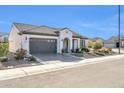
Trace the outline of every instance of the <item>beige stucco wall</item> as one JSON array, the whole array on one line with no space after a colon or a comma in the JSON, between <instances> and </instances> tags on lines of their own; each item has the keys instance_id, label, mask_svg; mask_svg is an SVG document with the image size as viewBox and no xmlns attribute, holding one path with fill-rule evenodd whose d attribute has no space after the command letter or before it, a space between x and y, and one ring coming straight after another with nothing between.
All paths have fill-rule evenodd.
<instances>
[{"instance_id":1,"label":"beige stucco wall","mask_svg":"<svg viewBox=\"0 0 124 93\"><path fill-rule=\"evenodd\" d=\"M63 48L63 42L65 38L68 38L69 40L69 47L68 48L70 52L72 48L72 32L67 29L63 29L65 30L60 31L59 42L59 53L61 53Z\"/></svg>"},{"instance_id":2,"label":"beige stucco wall","mask_svg":"<svg viewBox=\"0 0 124 93\"><path fill-rule=\"evenodd\" d=\"M124 49L124 41L122 41L122 46Z\"/></svg>"},{"instance_id":3,"label":"beige stucco wall","mask_svg":"<svg viewBox=\"0 0 124 93\"><path fill-rule=\"evenodd\" d=\"M14 53L20 48L21 48L22 45L21 40L21 36L17 33L19 33L18 29L13 25L9 35L9 39L8 37L9 41L9 50L10 52L14 52Z\"/></svg>"}]
</instances>

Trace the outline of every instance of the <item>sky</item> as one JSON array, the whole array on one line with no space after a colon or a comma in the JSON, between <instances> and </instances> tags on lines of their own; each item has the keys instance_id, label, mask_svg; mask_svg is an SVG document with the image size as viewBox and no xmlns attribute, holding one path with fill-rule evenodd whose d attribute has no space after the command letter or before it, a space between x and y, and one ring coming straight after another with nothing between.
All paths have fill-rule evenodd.
<instances>
[{"instance_id":1,"label":"sky","mask_svg":"<svg viewBox=\"0 0 124 93\"><path fill-rule=\"evenodd\" d=\"M46 25L51 27L62 28L67 27L71 30L76 32L82 35L92 38L96 37L100 37L106 39L107 39L112 36L116 36L118 33L118 6L100 6L96 5L92 6L88 6L84 5L80 6L46 6L40 5L42 6L0 6L0 32L9 32L11 31L11 27L13 22L20 23L22 23L36 25L42 26L40 25ZM124 6L121 6L121 34L124 35Z\"/></svg>"}]
</instances>

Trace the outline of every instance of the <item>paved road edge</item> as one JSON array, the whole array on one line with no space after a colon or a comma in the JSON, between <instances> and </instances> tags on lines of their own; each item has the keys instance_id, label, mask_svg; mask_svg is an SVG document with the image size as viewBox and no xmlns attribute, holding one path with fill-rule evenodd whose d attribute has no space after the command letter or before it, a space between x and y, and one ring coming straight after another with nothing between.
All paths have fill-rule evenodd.
<instances>
[{"instance_id":1,"label":"paved road edge","mask_svg":"<svg viewBox=\"0 0 124 93\"><path fill-rule=\"evenodd\" d=\"M115 60L122 58L124 58L124 55L115 55L113 56L109 56L96 58L86 59L76 63L71 62L73 63L63 63L53 64L41 65L37 66L25 67L18 68L5 70L1 70L0 73L0 80L5 80L17 78L26 76L38 74L43 73L55 71L64 69L69 68L74 68L74 67L86 65L99 63L104 62L106 60L113 60L117 59Z\"/></svg>"}]
</instances>

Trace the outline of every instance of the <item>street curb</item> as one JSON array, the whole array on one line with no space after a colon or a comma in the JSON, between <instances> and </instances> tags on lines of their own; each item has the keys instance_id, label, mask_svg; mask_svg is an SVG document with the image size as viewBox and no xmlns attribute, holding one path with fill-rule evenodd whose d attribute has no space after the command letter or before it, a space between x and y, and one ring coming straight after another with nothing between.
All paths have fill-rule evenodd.
<instances>
[{"instance_id":1,"label":"street curb","mask_svg":"<svg viewBox=\"0 0 124 93\"><path fill-rule=\"evenodd\" d=\"M87 59L79 61L81 62L74 63L72 62L66 63L50 64L36 66L26 67L17 68L13 69L3 70L0 71L0 80L5 80L17 78L26 76L38 74L43 73L55 71L64 69L69 68L73 68L79 66L87 65L90 64L94 64L104 62L106 60L116 60L122 58L124 58L124 55L113 55L115 56L110 56L95 58Z\"/></svg>"}]
</instances>

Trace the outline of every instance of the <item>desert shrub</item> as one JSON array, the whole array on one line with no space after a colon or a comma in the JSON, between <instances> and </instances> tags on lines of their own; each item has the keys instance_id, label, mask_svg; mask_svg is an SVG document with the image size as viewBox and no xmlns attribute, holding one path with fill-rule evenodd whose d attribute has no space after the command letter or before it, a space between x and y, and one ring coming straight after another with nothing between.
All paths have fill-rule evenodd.
<instances>
[{"instance_id":1,"label":"desert shrub","mask_svg":"<svg viewBox=\"0 0 124 93\"><path fill-rule=\"evenodd\" d=\"M92 41L88 41L88 48L93 48L94 46L94 42Z\"/></svg>"},{"instance_id":2,"label":"desert shrub","mask_svg":"<svg viewBox=\"0 0 124 93\"><path fill-rule=\"evenodd\" d=\"M34 56L30 56L29 58L28 56L28 61L32 62L36 62L36 58Z\"/></svg>"},{"instance_id":3,"label":"desert shrub","mask_svg":"<svg viewBox=\"0 0 124 93\"><path fill-rule=\"evenodd\" d=\"M82 48L81 51L87 52L91 51L87 48Z\"/></svg>"},{"instance_id":4,"label":"desert shrub","mask_svg":"<svg viewBox=\"0 0 124 93\"><path fill-rule=\"evenodd\" d=\"M105 56L105 54L100 52L96 52L96 54L101 56Z\"/></svg>"},{"instance_id":5,"label":"desert shrub","mask_svg":"<svg viewBox=\"0 0 124 93\"><path fill-rule=\"evenodd\" d=\"M103 46L99 43L97 43L94 45L94 49L101 49L102 47Z\"/></svg>"},{"instance_id":6,"label":"desert shrub","mask_svg":"<svg viewBox=\"0 0 124 93\"><path fill-rule=\"evenodd\" d=\"M64 53L64 49L62 49L61 52Z\"/></svg>"},{"instance_id":7,"label":"desert shrub","mask_svg":"<svg viewBox=\"0 0 124 93\"><path fill-rule=\"evenodd\" d=\"M8 54L8 43L0 43L0 57L5 56Z\"/></svg>"},{"instance_id":8,"label":"desert shrub","mask_svg":"<svg viewBox=\"0 0 124 93\"><path fill-rule=\"evenodd\" d=\"M88 48L92 48L92 46L90 45L88 45Z\"/></svg>"},{"instance_id":9,"label":"desert shrub","mask_svg":"<svg viewBox=\"0 0 124 93\"><path fill-rule=\"evenodd\" d=\"M0 57L0 62L7 62L8 60L8 58L6 57Z\"/></svg>"},{"instance_id":10,"label":"desert shrub","mask_svg":"<svg viewBox=\"0 0 124 93\"><path fill-rule=\"evenodd\" d=\"M75 50L71 49L71 52L74 53L74 51Z\"/></svg>"},{"instance_id":11,"label":"desert shrub","mask_svg":"<svg viewBox=\"0 0 124 93\"><path fill-rule=\"evenodd\" d=\"M77 53L81 53L81 52L80 48L77 48L75 52Z\"/></svg>"},{"instance_id":12,"label":"desert shrub","mask_svg":"<svg viewBox=\"0 0 124 93\"><path fill-rule=\"evenodd\" d=\"M24 59L24 58L26 55L26 50L25 50L21 48L22 49L18 49L15 54L15 59L17 60Z\"/></svg>"},{"instance_id":13,"label":"desert shrub","mask_svg":"<svg viewBox=\"0 0 124 93\"><path fill-rule=\"evenodd\" d=\"M103 47L100 49L98 49L98 53L99 52L103 53L108 54L112 52L112 49L110 48Z\"/></svg>"},{"instance_id":14,"label":"desert shrub","mask_svg":"<svg viewBox=\"0 0 124 93\"><path fill-rule=\"evenodd\" d=\"M108 48L109 52L112 52L112 48Z\"/></svg>"}]
</instances>

